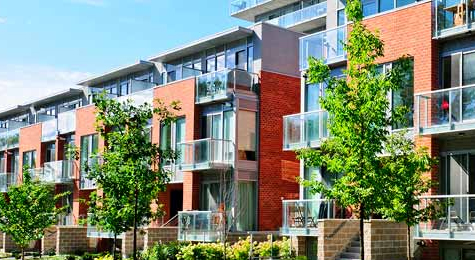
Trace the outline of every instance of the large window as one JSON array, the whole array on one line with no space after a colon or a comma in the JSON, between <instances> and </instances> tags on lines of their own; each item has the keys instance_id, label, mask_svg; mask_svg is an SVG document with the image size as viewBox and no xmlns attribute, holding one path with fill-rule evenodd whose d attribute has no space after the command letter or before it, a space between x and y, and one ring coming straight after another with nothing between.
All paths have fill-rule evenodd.
<instances>
[{"instance_id":1,"label":"large window","mask_svg":"<svg viewBox=\"0 0 475 260\"><path fill-rule=\"evenodd\" d=\"M370 16L379 13L387 11L400 7L411 4L416 2L416 0L364 0L362 1L363 11L363 15L366 16Z\"/></svg>"},{"instance_id":2,"label":"large window","mask_svg":"<svg viewBox=\"0 0 475 260\"><path fill-rule=\"evenodd\" d=\"M87 170L91 168L96 163L98 163L98 158L93 156L98 154L98 143L99 139L97 133L92 135L84 136L81 137L80 157L80 161L81 177L80 175L81 183L81 188L85 189L86 188L94 188L95 184L91 180L87 178Z\"/></svg>"},{"instance_id":3,"label":"large window","mask_svg":"<svg viewBox=\"0 0 475 260\"><path fill-rule=\"evenodd\" d=\"M445 56L442 59L442 88L450 88L475 84L475 50L470 52L460 52Z\"/></svg>"},{"instance_id":4,"label":"large window","mask_svg":"<svg viewBox=\"0 0 475 260\"><path fill-rule=\"evenodd\" d=\"M45 149L45 162L51 162L56 161L56 147L55 143L47 143Z\"/></svg>"},{"instance_id":5,"label":"large window","mask_svg":"<svg viewBox=\"0 0 475 260\"><path fill-rule=\"evenodd\" d=\"M243 160L256 161L257 144L256 146L257 140L256 119L256 112L244 110L239 110L238 121L238 125L239 129L238 134L238 159Z\"/></svg>"},{"instance_id":6,"label":"large window","mask_svg":"<svg viewBox=\"0 0 475 260\"><path fill-rule=\"evenodd\" d=\"M33 151L28 151L23 153L23 167L27 167L30 169L35 169L36 167L36 150L31 150Z\"/></svg>"},{"instance_id":7,"label":"large window","mask_svg":"<svg viewBox=\"0 0 475 260\"><path fill-rule=\"evenodd\" d=\"M183 160L185 150L179 148L185 148L178 145L179 144L185 142L186 128L186 121L184 117L181 118L178 118L175 122L170 124L166 124L162 123L160 129L160 148L164 150L168 149L168 150L172 149L178 152L178 157L179 155L178 161ZM172 162L167 161L162 163L166 164L164 165L168 165Z\"/></svg>"}]
</instances>

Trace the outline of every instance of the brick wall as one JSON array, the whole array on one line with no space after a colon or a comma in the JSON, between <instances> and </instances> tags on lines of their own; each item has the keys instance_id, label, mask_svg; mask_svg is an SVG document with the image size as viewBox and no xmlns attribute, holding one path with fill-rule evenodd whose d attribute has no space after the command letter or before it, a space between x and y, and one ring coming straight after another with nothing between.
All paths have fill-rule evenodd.
<instances>
[{"instance_id":1,"label":"brick wall","mask_svg":"<svg viewBox=\"0 0 475 260\"><path fill-rule=\"evenodd\" d=\"M403 223L397 223L385 220L371 220L364 223L365 232L364 236L365 242L365 258L368 260L406 260L407 240L406 230L407 226Z\"/></svg>"},{"instance_id":2,"label":"brick wall","mask_svg":"<svg viewBox=\"0 0 475 260\"><path fill-rule=\"evenodd\" d=\"M43 238L42 237L41 250L42 254L46 254L51 251L56 252L57 240L57 235L58 237L56 225L55 227L51 227L45 230L45 234Z\"/></svg>"},{"instance_id":3,"label":"brick wall","mask_svg":"<svg viewBox=\"0 0 475 260\"><path fill-rule=\"evenodd\" d=\"M57 226L56 251L57 254L64 254L73 253L77 251L90 251L89 243L89 239L87 236L87 228L78 226Z\"/></svg>"},{"instance_id":4,"label":"brick wall","mask_svg":"<svg viewBox=\"0 0 475 260\"><path fill-rule=\"evenodd\" d=\"M154 89L154 98L159 99L167 105L173 101L179 101L181 105L181 110L176 115L185 117L185 127L186 131L185 138L186 141L191 141L199 138L199 131L200 115L198 106L195 105L195 78L179 81L168 84L165 86ZM183 191L183 209L185 210L198 209L199 195L199 178L198 173L184 172ZM152 139L153 143L159 143L160 133L160 124L156 115L155 115L153 120ZM174 203L171 199L170 203Z\"/></svg>"},{"instance_id":5,"label":"brick wall","mask_svg":"<svg viewBox=\"0 0 475 260\"><path fill-rule=\"evenodd\" d=\"M132 256L133 252L133 231L129 231L124 234L124 238L122 239L121 252L124 258ZM137 250L143 251L144 247L144 241L145 231L141 229L140 228L137 232Z\"/></svg>"},{"instance_id":6,"label":"brick wall","mask_svg":"<svg viewBox=\"0 0 475 260\"><path fill-rule=\"evenodd\" d=\"M148 249L147 248L151 247L156 243L167 243L169 242L176 241L178 236L178 228L176 227L165 227L161 228L155 227L149 227L145 229L144 242L144 250Z\"/></svg>"},{"instance_id":7,"label":"brick wall","mask_svg":"<svg viewBox=\"0 0 475 260\"><path fill-rule=\"evenodd\" d=\"M283 116L300 112L300 78L262 71L261 76L259 123L259 191L258 195L259 205L259 219L258 224L259 230L276 230L281 226L282 220L282 199L296 199L299 195L299 186L295 179L299 174L299 161L295 159L295 152L283 152Z\"/></svg>"},{"instance_id":8,"label":"brick wall","mask_svg":"<svg viewBox=\"0 0 475 260\"><path fill-rule=\"evenodd\" d=\"M318 221L318 259L323 260L333 260L351 243L352 239L358 236L359 232L359 220L339 219L326 219Z\"/></svg>"},{"instance_id":9,"label":"brick wall","mask_svg":"<svg viewBox=\"0 0 475 260\"><path fill-rule=\"evenodd\" d=\"M41 123L25 127L20 129L19 152L19 163L20 167L19 171L19 175L22 180L23 176L23 153L26 152L36 150L36 163L35 168L41 167L43 162L42 149L42 145L41 141L42 137L42 127Z\"/></svg>"}]
</instances>

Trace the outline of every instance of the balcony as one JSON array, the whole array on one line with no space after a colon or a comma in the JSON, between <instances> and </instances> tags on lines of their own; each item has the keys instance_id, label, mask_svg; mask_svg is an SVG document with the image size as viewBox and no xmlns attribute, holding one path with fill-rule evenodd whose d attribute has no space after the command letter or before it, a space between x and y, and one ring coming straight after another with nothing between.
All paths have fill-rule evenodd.
<instances>
[{"instance_id":1,"label":"balcony","mask_svg":"<svg viewBox=\"0 0 475 260\"><path fill-rule=\"evenodd\" d=\"M137 106L143 105L144 103L153 104L153 89L149 88L149 89L142 90L125 96L118 97L116 101L123 102L124 102L128 100L131 100L134 105ZM147 82L142 82L145 83L149 83Z\"/></svg>"},{"instance_id":2,"label":"balcony","mask_svg":"<svg viewBox=\"0 0 475 260\"><path fill-rule=\"evenodd\" d=\"M233 143L231 140L227 140L207 138L207 139L196 140L191 142L182 143L178 144L178 152L180 157L177 161L178 170L185 171L201 171L213 169L225 169L233 166L234 162L234 152L235 148Z\"/></svg>"},{"instance_id":3,"label":"balcony","mask_svg":"<svg viewBox=\"0 0 475 260\"><path fill-rule=\"evenodd\" d=\"M222 239L223 232L224 227L223 214L215 212L207 211L183 211L178 213L178 241L215 242Z\"/></svg>"},{"instance_id":4,"label":"balcony","mask_svg":"<svg viewBox=\"0 0 475 260\"><path fill-rule=\"evenodd\" d=\"M2 132L0 132L0 150L14 149L19 147L19 129L15 129L13 130L9 130Z\"/></svg>"},{"instance_id":5,"label":"balcony","mask_svg":"<svg viewBox=\"0 0 475 260\"><path fill-rule=\"evenodd\" d=\"M57 123L58 134L64 134L68 133L75 132L76 128L76 110L68 110L70 111L63 112L58 114Z\"/></svg>"},{"instance_id":6,"label":"balcony","mask_svg":"<svg viewBox=\"0 0 475 260\"><path fill-rule=\"evenodd\" d=\"M43 121L41 125L42 129L42 142L47 142L56 140L56 137L58 133L58 128L57 119L55 118L45 121Z\"/></svg>"},{"instance_id":7,"label":"balcony","mask_svg":"<svg viewBox=\"0 0 475 260\"><path fill-rule=\"evenodd\" d=\"M327 2L323 2L318 4L310 6L288 14L266 21L268 23L282 27L296 30L301 31L305 31L314 27L318 27L324 24L324 18L321 24L315 22L318 18L322 18L326 17L327 9ZM315 21L312 24L311 21Z\"/></svg>"},{"instance_id":8,"label":"balcony","mask_svg":"<svg viewBox=\"0 0 475 260\"><path fill-rule=\"evenodd\" d=\"M48 162L44 163L42 179L40 177L40 181L51 183L55 183L59 184L66 183L70 183L73 181L73 177L74 161L65 160L64 161L60 161Z\"/></svg>"},{"instance_id":9,"label":"balcony","mask_svg":"<svg viewBox=\"0 0 475 260\"><path fill-rule=\"evenodd\" d=\"M435 22L435 29L434 36L437 38L445 38L460 35L472 31L475 24L475 10L474 6L471 1L467 0L435 0L434 3L434 12L436 21Z\"/></svg>"},{"instance_id":10,"label":"balcony","mask_svg":"<svg viewBox=\"0 0 475 260\"><path fill-rule=\"evenodd\" d=\"M318 148L325 137L326 139L329 135L327 126L328 122L328 113L323 110L314 111L286 116L283 117L284 136L283 145L283 150L292 150L310 147L311 148Z\"/></svg>"},{"instance_id":11,"label":"balcony","mask_svg":"<svg viewBox=\"0 0 475 260\"><path fill-rule=\"evenodd\" d=\"M312 236L318 236L318 221L321 219L332 219L341 218L345 211L335 205L337 204L332 200L323 200L283 200L283 225L280 232L285 235Z\"/></svg>"},{"instance_id":12,"label":"balcony","mask_svg":"<svg viewBox=\"0 0 475 260\"><path fill-rule=\"evenodd\" d=\"M323 59L326 64L332 64L342 62L346 60L346 53L343 48L347 35L347 30L346 26L342 26L334 29L324 31L313 34L306 36L300 38L300 69L304 70L308 69L308 60L311 56L317 59Z\"/></svg>"},{"instance_id":13,"label":"balcony","mask_svg":"<svg viewBox=\"0 0 475 260\"><path fill-rule=\"evenodd\" d=\"M433 91L424 93L416 94L416 105L418 120L417 119L419 134L438 134L459 132L460 131L475 130L475 85L467 86Z\"/></svg>"},{"instance_id":14,"label":"balcony","mask_svg":"<svg viewBox=\"0 0 475 260\"><path fill-rule=\"evenodd\" d=\"M252 93L255 91L255 87L258 82L257 76L246 71L235 69L232 70L226 69L221 71L213 72L196 77L196 104L203 104L230 99L234 93Z\"/></svg>"},{"instance_id":15,"label":"balcony","mask_svg":"<svg viewBox=\"0 0 475 260\"><path fill-rule=\"evenodd\" d=\"M475 195L440 195L438 196L429 196L421 197L421 202L420 207L426 207L432 203L437 203L437 206L443 211L442 215L438 218L429 222L421 223L415 227L414 234L415 239L446 240L462 240L475 241Z\"/></svg>"},{"instance_id":16,"label":"balcony","mask_svg":"<svg viewBox=\"0 0 475 260\"><path fill-rule=\"evenodd\" d=\"M17 184L18 177L17 179L18 174L14 173L0 173L0 191L1 193L5 193L8 192L10 186L11 187L13 185Z\"/></svg>"},{"instance_id":17,"label":"balcony","mask_svg":"<svg viewBox=\"0 0 475 260\"><path fill-rule=\"evenodd\" d=\"M248 20L246 21L254 22L255 17L261 14L268 12L268 11L277 9L296 2L295 0L231 0L230 7L230 12L231 16L241 19Z\"/></svg>"},{"instance_id":18,"label":"balcony","mask_svg":"<svg viewBox=\"0 0 475 260\"><path fill-rule=\"evenodd\" d=\"M58 216L58 219L57 226L72 226L74 225L73 216L72 214L65 214L67 215L62 215Z\"/></svg>"}]
</instances>

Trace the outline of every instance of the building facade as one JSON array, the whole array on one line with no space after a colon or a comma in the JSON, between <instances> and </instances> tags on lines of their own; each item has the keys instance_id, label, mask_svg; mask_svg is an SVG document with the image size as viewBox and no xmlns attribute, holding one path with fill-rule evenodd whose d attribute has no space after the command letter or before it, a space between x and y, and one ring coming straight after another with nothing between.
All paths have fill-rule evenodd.
<instances>
[{"instance_id":1,"label":"building facade","mask_svg":"<svg viewBox=\"0 0 475 260\"><path fill-rule=\"evenodd\" d=\"M163 166L174 172L166 191L158 197L165 210L165 217L150 226L159 227L178 224L177 240L213 241L220 238L213 220L218 212L232 223L229 228L232 232L280 230L282 234L295 237L299 244L299 251L310 259L334 259L357 256L350 249L357 231L351 221L342 222L333 202L310 193L296 182L296 177L308 179L313 176L331 186L332 178L324 168L310 168L296 160L293 150L306 147L318 149L322 140L329 136L326 124L328 115L319 105L319 99L325 92L325 84L308 84L306 79L307 59L311 56L322 59L331 67L333 76L340 76L348 61L343 47L349 28L344 13L345 1L335 0L230 0L230 16L252 22L253 26L233 28L80 82L80 88L68 90L5 110L0 112L0 191L6 192L9 186L20 182L27 173L45 182L54 183L57 192L70 191L71 195L60 203L70 206L67 214L59 220L59 226L78 228L79 220L87 216L87 205L83 203L96 188L94 182L88 179L85 165L97 162L90 156L100 150L104 144L96 133L93 98L104 90L111 98L120 100L131 99L138 104L159 99L165 102L180 101L182 106L176 122L166 126L153 117L150 123L151 140L162 147L175 149L182 156L175 162L163 162ZM475 137L475 88L475 39L471 32L475 12L473 4L467 1L363 0L364 23L371 29L377 30L385 44L385 55L378 60L382 71L388 70L401 55L412 57L412 70L403 89L387 94L393 107L403 104L410 108L408 124L393 126L393 131L407 129L418 145L428 147L432 156L439 158L439 165L428 174L439 185L422 199L421 206L434 200L451 201L440 219L413 227L415 255L424 259L473 259L475 234ZM346 232L338 245L331 244L326 232L336 226ZM87 232L76 231L98 240L110 238L110 234L88 227ZM384 229L373 221L369 226L384 233ZM79 156L71 156L71 147L79 149ZM370 253L371 259L379 259L376 253Z\"/></svg>"}]
</instances>

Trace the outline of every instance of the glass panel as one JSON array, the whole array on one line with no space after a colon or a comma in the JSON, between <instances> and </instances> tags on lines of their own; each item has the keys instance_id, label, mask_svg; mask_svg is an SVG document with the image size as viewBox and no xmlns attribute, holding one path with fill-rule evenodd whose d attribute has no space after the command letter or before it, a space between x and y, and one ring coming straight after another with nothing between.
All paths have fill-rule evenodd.
<instances>
[{"instance_id":1,"label":"glass panel","mask_svg":"<svg viewBox=\"0 0 475 260\"><path fill-rule=\"evenodd\" d=\"M443 60L443 87L445 88L456 87L460 86L460 63L461 55L459 54L455 54L457 55L452 55L448 57L444 57Z\"/></svg>"},{"instance_id":2,"label":"glass panel","mask_svg":"<svg viewBox=\"0 0 475 260\"><path fill-rule=\"evenodd\" d=\"M362 0L363 10L363 15L365 16L369 16L377 13L377 7L376 0Z\"/></svg>"},{"instance_id":3,"label":"glass panel","mask_svg":"<svg viewBox=\"0 0 475 260\"><path fill-rule=\"evenodd\" d=\"M239 110L238 121L238 126L240 130L238 133L238 154L239 160L245 160L256 161L256 113L254 112L243 110Z\"/></svg>"},{"instance_id":4,"label":"glass panel","mask_svg":"<svg viewBox=\"0 0 475 260\"><path fill-rule=\"evenodd\" d=\"M411 4L415 2L415 0L396 0L396 7L401 7L406 5Z\"/></svg>"},{"instance_id":5,"label":"glass panel","mask_svg":"<svg viewBox=\"0 0 475 260\"><path fill-rule=\"evenodd\" d=\"M408 128L413 127L414 123L414 118L413 120L414 112L414 92L413 68L406 76L402 85L399 89L392 91L392 109L394 110L398 107L404 107L409 110L405 117L405 122L396 124L392 127L395 129Z\"/></svg>"},{"instance_id":6,"label":"glass panel","mask_svg":"<svg viewBox=\"0 0 475 260\"><path fill-rule=\"evenodd\" d=\"M463 56L463 84L464 86L468 85L475 84L475 52L471 53L465 54Z\"/></svg>"},{"instance_id":7,"label":"glass panel","mask_svg":"<svg viewBox=\"0 0 475 260\"><path fill-rule=\"evenodd\" d=\"M319 101L321 90L321 84L319 83L317 84L307 84L305 88L305 112L314 111L320 109Z\"/></svg>"},{"instance_id":8,"label":"glass panel","mask_svg":"<svg viewBox=\"0 0 475 260\"><path fill-rule=\"evenodd\" d=\"M237 231L247 231L254 230L256 225L255 224L255 220L257 205L256 206L257 193L256 182L239 182L238 187L238 209L234 211L239 213L238 220L236 226Z\"/></svg>"},{"instance_id":9,"label":"glass panel","mask_svg":"<svg viewBox=\"0 0 475 260\"><path fill-rule=\"evenodd\" d=\"M442 260L462 260L461 258L460 249L456 249L456 248L454 249L444 249L443 254L444 259Z\"/></svg>"},{"instance_id":10,"label":"glass panel","mask_svg":"<svg viewBox=\"0 0 475 260\"><path fill-rule=\"evenodd\" d=\"M339 27L337 28L317 33L307 36L300 39L300 69L304 70L308 68L308 58L313 57L317 59L323 59L327 63L331 63L339 61L345 59L345 53L343 47L343 42L346 41L346 27Z\"/></svg>"},{"instance_id":11,"label":"glass panel","mask_svg":"<svg viewBox=\"0 0 475 260\"><path fill-rule=\"evenodd\" d=\"M390 10L394 8L394 0L379 0L379 12L382 12ZM398 5L401 0L397 0L398 1Z\"/></svg>"},{"instance_id":12,"label":"glass panel","mask_svg":"<svg viewBox=\"0 0 475 260\"><path fill-rule=\"evenodd\" d=\"M460 0L438 0L436 2L437 24L437 28L439 31L463 25L465 24L466 16L465 4Z\"/></svg>"}]
</instances>

